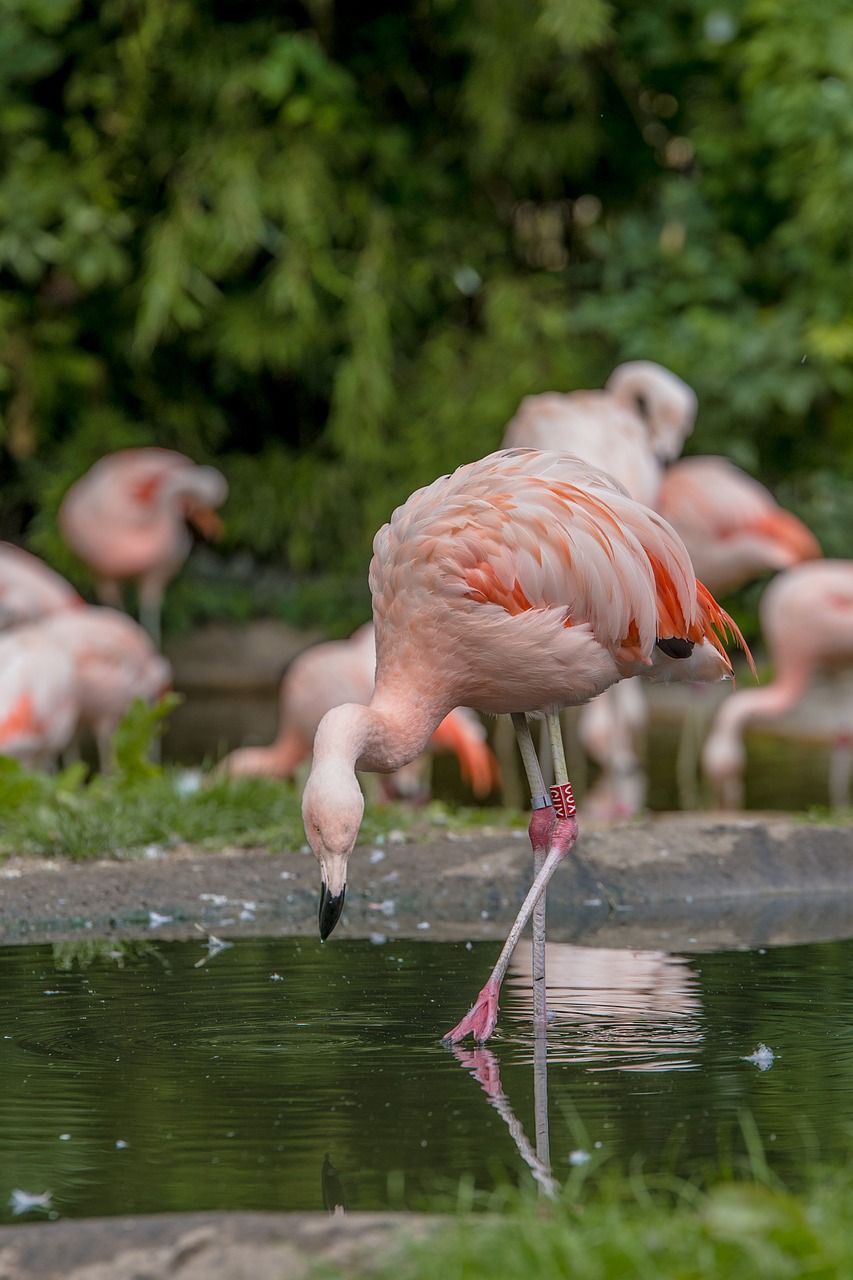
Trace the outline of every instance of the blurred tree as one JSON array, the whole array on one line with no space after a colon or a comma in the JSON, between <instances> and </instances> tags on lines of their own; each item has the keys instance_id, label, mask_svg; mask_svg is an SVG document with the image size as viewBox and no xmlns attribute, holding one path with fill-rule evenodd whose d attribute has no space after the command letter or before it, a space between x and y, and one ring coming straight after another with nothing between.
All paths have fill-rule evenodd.
<instances>
[{"instance_id":1,"label":"blurred tree","mask_svg":"<svg viewBox=\"0 0 853 1280\"><path fill-rule=\"evenodd\" d=\"M1 534L30 537L57 565L81 578L57 539L52 518L64 488L102 452L134 443L161 443L220 466L231 480L227 545L294 573L365 573L373 531L413 487L495 446L521 395L600 384L619 360L643 356L666 363L698 389L701 410L691 449L726 452L779 488L836 553L853 554L853 324L848 210L853 179L853 10L838 0L807 9L788 0L662 0L654 6L618 0L369 0L354 7L327 0L217 0L0 0L0 286Z\"/></svg>"}]
</instances>

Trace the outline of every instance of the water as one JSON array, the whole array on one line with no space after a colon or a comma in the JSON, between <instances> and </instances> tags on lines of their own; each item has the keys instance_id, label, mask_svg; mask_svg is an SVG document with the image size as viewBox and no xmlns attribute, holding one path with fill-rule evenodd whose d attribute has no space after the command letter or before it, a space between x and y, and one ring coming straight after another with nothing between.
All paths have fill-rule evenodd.
<instances>
[{"instance_id":1,"label":"water","mask_svg":"<svg viewBox=\"0 0 853 1280\"><path fill-rule=\"evenodd\" d=\"M11 1192L51 1193L50 1205L24 1217L67 1217L200 1209L320 1210L344 1199L350 1209L447 1208L462 1177L486 1191L503 1181L528 1182L535 1131L533 1046L524 942L505 990L498 1032L487 1049L449 1051L437 1042L468 1006L495 958L496 944L340 941L240 940L211 958L202 942L69 944L0 948L0 1218L15 1222ZM579 1160L694 1176L744 1154L752 1124L769 1165L792 1182L808 1161L847 1159L853 1125L853 941L755 951L669 956L660 952L616 952L549 943L552 1020L548 1048L549 1128L553 1174L562 1181Z\"/></svg>"}]
</instances>

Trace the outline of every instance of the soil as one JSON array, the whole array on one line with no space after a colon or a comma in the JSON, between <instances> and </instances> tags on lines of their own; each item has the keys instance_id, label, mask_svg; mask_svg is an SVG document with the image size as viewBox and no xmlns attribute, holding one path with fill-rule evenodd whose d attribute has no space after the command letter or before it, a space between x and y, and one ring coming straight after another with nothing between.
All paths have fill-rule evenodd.
<instances>
[{"instance_id":1,"label":"soil","mask_svg":"<svg viewBox=\"0 0 853 1280\"><path fill-rule=\"evenodd\" d=\"M593 945L703 950L841 938L853 936L853 828L806 823L782 814L729 817L707 813L657 816L617 826L583 831L574 853L553 879L548 896L548 937ZM272 855L263 849L208 852L180 848L137 860L78 863L15 858L0 867L0 944L92 938L198 938L198 929L224 939L315 932L318 885L317 866L309 852ZM389 1214L357 1214L335 1219L313 1214L212 1213L45 1223L0 1228L0 1280L166 1280L296 1279L320 1262L349 1275L365 1274L409 1236L424 1236L436 1220ZM525 832L490 829L419 843L394 842L358 849L351 862L347 906L338 929L353 937L380 933L446 939L502 939L530 883L530 855Z\"/></svg>"}]
</instances>

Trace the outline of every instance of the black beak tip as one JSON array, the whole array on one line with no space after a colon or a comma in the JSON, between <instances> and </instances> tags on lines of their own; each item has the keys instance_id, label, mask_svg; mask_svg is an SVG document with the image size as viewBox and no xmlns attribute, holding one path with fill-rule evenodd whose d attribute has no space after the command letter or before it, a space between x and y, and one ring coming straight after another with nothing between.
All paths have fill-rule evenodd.
<instances>
[{"instance_id":1,"label":"black beak tip","mask_svg":"<svg viewBox=\"0 0 853 1280\"><path fill-rule=\"evenodd\" d=\"M342 890L340 894L333 897L329 892L325 883L322 883L319 907L319 929L321 941L325 941L332 932L342 913L346 894L346 885Z\"/></svg>"}]
</instances>

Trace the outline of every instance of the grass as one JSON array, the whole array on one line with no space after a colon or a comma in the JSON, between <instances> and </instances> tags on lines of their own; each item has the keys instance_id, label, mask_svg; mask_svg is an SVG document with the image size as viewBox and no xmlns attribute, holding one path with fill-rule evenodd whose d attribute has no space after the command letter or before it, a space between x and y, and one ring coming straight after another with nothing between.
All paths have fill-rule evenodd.
<instances>
[{"instance_id":1,"label":"grass","mask_svg":"<svg viewBox=\"0 0 853 1280\"><path fill-rule=\"evenodd\" d=\"M379 1280L544 1280L565 1276L575 1280L745 1280L785 1280L802 1277L811 1280L848 1280L853 1273L853 1224L849 1208L853 1191L853 1174L846 1170L816 1175L808 1189L796 1195L762 1178L723 1182L701 1191L695 1184L668 1180L657 1185L639 1177L614 1178L595 1185L581 1177L570 1179L556 1202L536 1201L533 1196L511 1191L487 1206L492 1212L472 1215L470 1199L462 1203L463 1214L431 1231L428 1242L408 1245L386 1265L369 1272Z\"/></svg>"},{"instance_id":2,"label":"grass","mask_svg":"<svg viewBox=\"0 0 853 1280\"><path fill-rule=\"evenodd\" d=\"M264 847L275 853L300 849L305 843L299 791L295 784L266 779L231 779L212 772L205 775L156 766L148 762L149 749L174 701L174 697L152 709L136 703L119 729L115 744L117 768L111 773L91 776L85 764L75 764L54 775L31 772L0 755L0 855L29 854L76 859L111 856L132 858L150 846L166 848L189 844L201 850L231 847ZM437 803L415 813L401 805L368 806L360 839L372 843L396 828L418 837L433 831L495 822L496 810L453 810ZM500 820L526 822L523 815L502 814Z\"/></svg>"}]
</instances>

